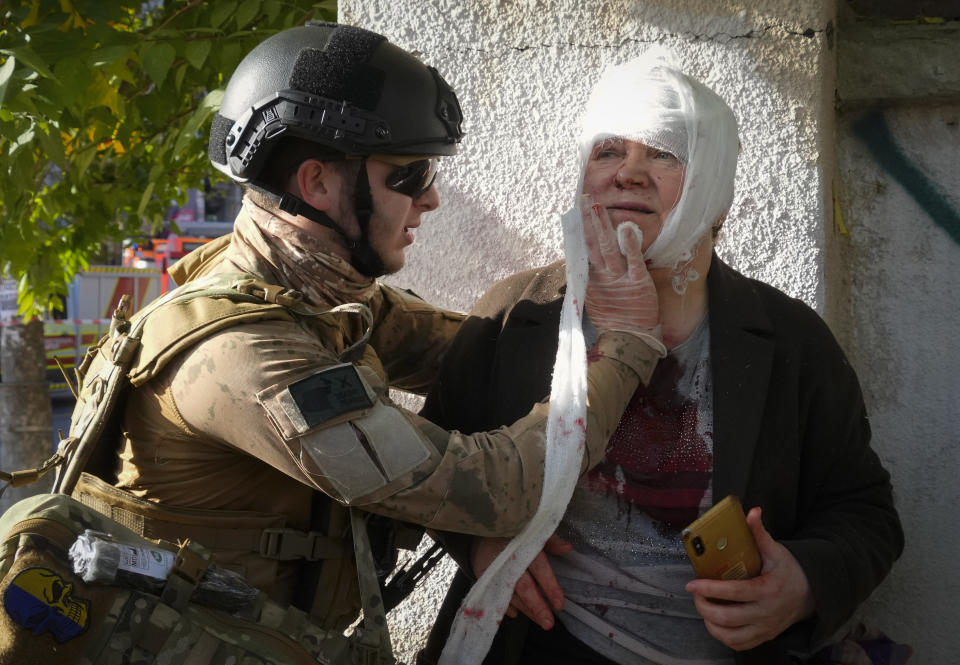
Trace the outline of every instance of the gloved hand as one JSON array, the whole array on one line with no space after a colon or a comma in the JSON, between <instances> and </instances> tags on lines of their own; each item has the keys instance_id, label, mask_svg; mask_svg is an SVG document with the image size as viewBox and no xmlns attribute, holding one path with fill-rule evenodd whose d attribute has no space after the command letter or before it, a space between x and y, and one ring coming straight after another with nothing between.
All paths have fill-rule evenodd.
<instances>
[{"instance_id":1,"label":"gloved hand","mask_svg":"<svg viewBox=\"0 0 960 665\"><path fill-rule=\"evenodd\" d=\"M605 208L584 196L581 200L584 234L589 253L590 265L585 307L587 314L599 333L606 331L621 331L656 340L660 347L659 310L657 291L652 278L647 270L642 251L642 233L634 223L626 222L615 228Z\"/></svg>"}]
</instances>

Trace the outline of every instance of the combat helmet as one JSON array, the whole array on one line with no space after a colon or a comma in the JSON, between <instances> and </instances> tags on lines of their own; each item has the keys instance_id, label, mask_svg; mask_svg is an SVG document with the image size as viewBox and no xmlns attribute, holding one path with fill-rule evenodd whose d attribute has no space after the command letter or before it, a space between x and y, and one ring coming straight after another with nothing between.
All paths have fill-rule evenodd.
<instances>
[{"instance_id":1,"label":"combat helmet","mask_svg":"<svg viewBox=\"0 0 960 665\"><path fill-rule=\"evenodd\" d=\"M368 243L368 225L373 206L365 166L359 169L354 197L355 210L361 229L361 239L350 239L330 217L291 194L265 184L263 170L272 151L287 137L314 143L324 159L361 158L374 154L433 157L453 155L462 136L462 112L454 91L435 70L375 32L333 23L310 22L303 26L282 31L260 43L241 61L228 83L219 112L215 116L210 131L209 156L214 166L237 182L246 184L273 199L286 213L299 214L331 228L347 238L351 251L351 263L369 277L382 274L383 264Z\"/></svg>"}]
</instances>

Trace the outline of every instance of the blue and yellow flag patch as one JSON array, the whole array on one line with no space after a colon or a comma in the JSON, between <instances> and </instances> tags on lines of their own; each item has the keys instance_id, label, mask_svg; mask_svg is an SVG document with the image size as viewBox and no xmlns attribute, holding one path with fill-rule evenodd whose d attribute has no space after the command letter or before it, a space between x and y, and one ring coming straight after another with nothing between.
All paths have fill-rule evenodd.
<instances>
[{"instance_id":1,"label":"blue and yellow flag patch","mask_svg":"<svg viewBox=\"0 0 960 665\"><path fill-rule=\"evenodd\" d=\"M57 573L45 568L34 567L23 570L12 581L4 596L4 608L13 621L39 635L50 633L57 642L62 643L81 635L87 628L89 621L89 601L73 596L73 585Z\"/></svg>"}]
</instances>

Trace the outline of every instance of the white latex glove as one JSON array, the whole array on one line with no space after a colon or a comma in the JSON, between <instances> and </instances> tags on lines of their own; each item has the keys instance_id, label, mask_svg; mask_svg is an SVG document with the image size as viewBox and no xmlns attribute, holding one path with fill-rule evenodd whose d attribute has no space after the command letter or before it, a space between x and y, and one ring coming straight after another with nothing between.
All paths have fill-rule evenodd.
<instances>
[{"instance_id":1,"label":"white latex glove","mask_svg":"<svg viewBox=\"0 0 960 665\"><path fill-rule=\"evenodd\" d=\"M582 197L584 235L589 252L590 268L586 297L586 312L599 333L606 331L621 331L656 340L660 347L659 314L658 298L655 285L646 267L642 249L642 233L634 223L626 222L615 228L606 209L602 205L592 203L588 197Z\"/></svg>"}]
</instances>

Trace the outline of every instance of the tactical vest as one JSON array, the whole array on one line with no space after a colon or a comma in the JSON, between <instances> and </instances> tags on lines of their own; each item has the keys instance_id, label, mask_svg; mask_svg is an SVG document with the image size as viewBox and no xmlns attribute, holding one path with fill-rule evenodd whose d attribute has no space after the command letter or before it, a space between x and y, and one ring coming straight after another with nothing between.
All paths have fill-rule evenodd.
<instances>
[{"instance_id":1,"label":"tactical vest","mask_svg":"<svg viewBox=\"0 0 960 665\"><path fill-rule=\"evenodd\" d=\"M377 632L363 628L348 639L339 631L326 631L311 623L304 612L272 603L262 591L243 606L229 613L208 607L193 596L211 560L208 550L189 540L179 547L170 543L147 541L65 494L38 494L18 502L0 517L0 604L0 665L94 665L184 663L211 665L387 665L395 662ZM159 594L129 585L84 582L66 556L72 544L86 529L110 533L111 538L130 546L164 549L177 556ZM361 526L364 520L359 516L354 524Z\"/></svg>"},{"instance_id":2,"label":"tactical vest","mask_svg":"<svg viewBox=\"0 0 960 665\"><path fill-rule=\"evenodd\" d=\"M192 541L201 544L206 552L233 552L270 560L350 558L342 541L329 538L323 533L285 529L283 516L267 513L204 511L166 507L140 499L101 480L98 475L109 475L116 453L112 446L98 444L117 441L119 415L124 395L129 388L141 386L159 374L171 360L209 335L234 325L270 319L293 320L295 310L318 317L343 311L359 312L356 305L341 306L326 312L306 312L299 293L261 282L241 274L222 274L197 279L165 295L128 321L122 305L115 314L109 334L89 350L77 371L80 387L70 433L61 443L56 456L37 471L41 474L53 466L61 465L53 492L72 495L78 501L140 538L176 542ZM333 644L347 638L312 627L307 642L326 640L324 648L310 657L321 663L393 663L381 594L366 531L366 515L352 508L349 512L356 566L364 613L364 625L347 644ZM299 627L304 613L292 609ZM321 576L318 593L325 583ZM172 630L170 620L163 624Z\"/></svg>"}]
</instances>

